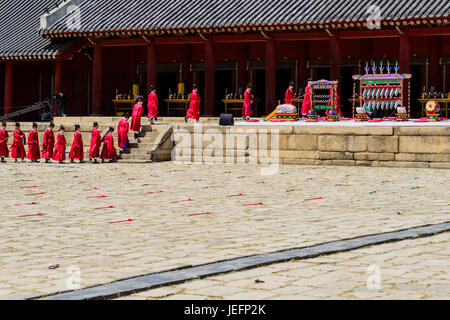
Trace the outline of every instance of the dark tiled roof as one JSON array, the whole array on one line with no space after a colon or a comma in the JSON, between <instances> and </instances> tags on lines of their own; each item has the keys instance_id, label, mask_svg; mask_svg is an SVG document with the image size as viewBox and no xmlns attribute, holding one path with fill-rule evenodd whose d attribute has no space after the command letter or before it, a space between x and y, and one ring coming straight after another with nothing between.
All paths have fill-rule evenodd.
<instances>
[{"instance_id":1,"label":"dark tiled roof","mask_svg":"<svg viewBox=\"0 0 450 320\"><path fill-rule=\"evenodd\" d=\"M40 16L48 5L54 5L55 0L0 0L0 59L12 58L53 59L59 51L64 50L68 45L68 40L53 46L48 39L43 39L39 33L40 21Z\"/></svg>"},{"instance_id":2,"label":"dark tiled roof","mask_svg":"<svg viewBox=\"0 0 450 320\"><path fill-rule=\"evenodd\" d=\"M427 18L448 17L450 13L450 0L444 0L305 0L194 0L109 0L105 1L91 0L85 0L80 5L82 20L80 29L72 30L66 26L67 15L46 29L42 34L93 31L142 30L209 28L248 26L290 25L309 23L317 24L324 23L366 21L368 15L367 11L370 5L378 5L381 9L381 15L383 19L390 20L423 19Z\"/></svg>"}]
</instances>

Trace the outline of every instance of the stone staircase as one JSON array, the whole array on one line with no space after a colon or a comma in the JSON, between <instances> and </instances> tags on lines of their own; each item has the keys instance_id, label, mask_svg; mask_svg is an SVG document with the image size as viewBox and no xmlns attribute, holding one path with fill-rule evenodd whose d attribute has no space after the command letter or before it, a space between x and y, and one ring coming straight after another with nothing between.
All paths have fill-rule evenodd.
<instances>
[{"instance_id":1,"label":"stone staircase","mask_svg":"<svg viewBox=\"0 0 450 320\"><path fill-rule=\"evenodd\" d=\"M171 125L158 124L154 125L142 125L141 132L137 140L134 139L134 132L129 132L129 139L130 141L129 148L126 153L122 153L120 160L129 161L171 161L171 153L173 146L173 142L171 141L171 137L173 130Z\"/></svg>"}]
</instances>

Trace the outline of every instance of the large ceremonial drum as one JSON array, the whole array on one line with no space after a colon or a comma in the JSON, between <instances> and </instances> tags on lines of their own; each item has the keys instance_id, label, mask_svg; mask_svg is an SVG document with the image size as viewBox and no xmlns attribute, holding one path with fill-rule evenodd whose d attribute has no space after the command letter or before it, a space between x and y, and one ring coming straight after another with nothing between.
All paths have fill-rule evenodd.
<instances>
[{"instance_id":1,"label":"large ceremonial drum","mask_svg":"<svg viewBox=\"0 0 450 320\"><path fill-rule=\"evenodd\" d=\"M432 101L428 101L425 106L425 110L427 115L428 121L437 121L439 120L439 116L440 108L439 104L437 101L431 100Z\"/></svg>"},{"instance_id":2,"label":"large ceremonial drum","mask_svg":"<svg viewBox=\"0 0 450 320\"><path fill-rule=\"evenodd\" d=\"M233 126L234 124L234 119L232 114L221 114L220 116L219 125L224 126Z\"/></svg>"}]
</instances>

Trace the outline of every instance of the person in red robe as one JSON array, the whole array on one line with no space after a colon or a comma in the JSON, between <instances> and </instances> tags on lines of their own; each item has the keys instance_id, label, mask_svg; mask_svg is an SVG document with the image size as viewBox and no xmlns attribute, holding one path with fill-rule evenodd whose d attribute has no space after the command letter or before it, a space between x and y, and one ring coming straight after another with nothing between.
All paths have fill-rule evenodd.
<instances>
[{"instance_id":1,"label":"person in red robe","mask_svg":"<svg viewBox=\"0 0 450 320\"><path fill-rule=\"evenodd\" d=\"M31 162L39 162L40 157L40 153L39 140L37 129L37 124L33 122L32 129L29 133L28 138L28 154L27 158L31 160Z\"/></svg>"},{"instance_id":2,"label":"person in red robe","mask_svg":"<svg viewBox=\"0 0 450 320\"><path fill-rule=\"evenodd\" d=\"M305 93L301 111L304 118L312 108L311 97L311 90L308 84L305 89Z\"/></svg>"},{"instance_id":3,"label":"person in red robe","mask_svg":"<svg viewBox=\"0 0 450 320\"><path fill-rule=\"evenodd\" d=\"M92 159L94 159L94 163L98 163L97 158L99 158L99 153L101 142L101 136L98 129L98 124L99 123L95 122L93 124L93 128L91 132L91 141L89 154L89 158L92 163Z\"/></svg>"},{"instance_id":4,"label":"person in red robe","mask_svg":"<svg viewBox=\"0 0 450 320\"><path fill-rule=\"evenodd\" d=\"M128 123L129 115L125 112L123 119L119 122L117 130L118 138L118 144L120 152L120 153L125 152L128 147L129 141L128 137L129 127L129 121Z\"/></svg>"},{"instance_id":5,"label":"person in red robe","mask_svg":"<svg viewBox=\"0 0 450 320\"><path fill-rule=\"evenodd\" d=\"M285 102L283 103L288 104L295 105L295 101L296 95L294 91L294 83L292 82L290 82L289 87L286 91L285 96Z\"/></svg>"},{"instance_id":6,"label":"person in red robe","mask_svg":"<svg viewBox=\"0 0 450 320\"><path fill-rule=\"evenodd\" d=\"M45 160L45 163L49 163L51 158L53 157L53 150L55 142L54 131L53 133L54 128L54 124L50 123L49 127L44 131L43 139L42 152L42 156Z\"/></svg>"},{"instance_id":7,"label":"person in red robe","mask_svg":"<svg viewBox=\"0 0 450 320\"><path fill-rule=\"evenodd\" d=\"M134 131L134 138L137 139L140 131L141 129L141 117L143 113L143 97L138 95L137 99L137 103L134 105L132 115L130 130Z\"/></svg>"},{"instance_id":8,"label":"person in red robe","mask_svg":"<svg viewBox=\"0 0 450 320\"><path fill-rule=\"evenodd\" d=\"M253 104L254 97L252 94L252 85L249 83L247 86L247 88L244 94L244 101L242 113L243 115L243 119L246 120L250 119L251 116L253 112L252 104Z\"/></svg>"},{"instance_id":9,"label":"person in red robe","mask_svg":"<svg viewBox=\"0 0 450 320\"><path fill-rule=\"evenodd\" d=\"M199 122L200 114L200 106L201 100L198 94L198 89L196 85L193 85L193 89L192 93L191 91L189 108L185 117L185 119L186 123L188 118L193 119L194 119L198 122Z\"/></svg>"},{"instance_id":10,"label":"person in red robe","mask_svg":"<svg viewBox=\"0 0 450 320\"><path fill-rule=\"evenodd\" d=\"M110 126L108 133L105 135L101 154L102 163L103 163L108 159L112 162L116 162L118 157L116 150L114 146L114 139L112 133L114 132L114 128Z\"/></svg>"},{"instance_id":11,"label":"person in red robe","mask_svg":"<svg viewBox=\"0 0 450 320\"><path fill-rule=\"evenodd\" d=\"M60 164L64 163L64 162L66 158L65 153L66 145L66 141L64 135L65 128L61 125L59 133L57 134L55 148L54 146L53 159L55 161L59 161Z\"/></svg>"},{"instance_id":12,"label":"person in red robe","mask_svg":"<svg viewBox=\"0 0 450 320\"><path fill-rule=\"evenodd\" d=\"M150 87L150 93L148 96L148 117L150 124L151 124L155 123L152 121L157 120L158 112L158 104L159 104L158 100L158 96L157 96L155 87L153 85L151 86Z\"/></svg>"},{"instance_id":13,"label":"person in red robe","mask_svg":"<svg viewBox=\"0 0 450 320\"><path fill-rule=\"evenodd\" d=\"M9 151L7 145L9 135L6 129L6 122L4 122L2 123L2 127L0 130L0 152L1 162L4 163L6 162L4 158L9 156Z\"/></svg>"},{"instance_id":14,"label":"person in red robe","mask_svg":"<svg viewBox=\"0 0 450 320\"><path fill-rule=\"evenodd\" d=\"M15 159L15 162L17 162L17 159L21 158L23 163L26 155L25 150L24 144L26 143L26 139L25 135L20 129L20 123L16 122L16 127L14 131L13 132L13 143L10 148L11 152L11 157Z\"/></svg>"},{"instance_id":15,"label":"person in red robe","mask_svg":"<svg viewBox=\"0 0 450 320\"><path fill-rule=\"evenodd\" d=\"M82 136L80 130L80 125L76 124L75 127L74 137L73 140L70 152L69 154L70 162L74 164L75 160L79 160L79 163L84 163L83 159L84 159L83 141Z\"/></svg>"}]
</instances>

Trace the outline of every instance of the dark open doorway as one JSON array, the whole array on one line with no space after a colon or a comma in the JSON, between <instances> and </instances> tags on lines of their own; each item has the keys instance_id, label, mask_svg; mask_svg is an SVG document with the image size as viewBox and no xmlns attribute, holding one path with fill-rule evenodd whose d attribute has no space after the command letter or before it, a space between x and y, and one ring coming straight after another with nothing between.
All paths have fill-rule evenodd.
<instances>
[{"instance_id":1,"label":"dark open doorway","mask_svg":"<svg viewBox=\"0 0 450 320\"><path fill-rule=\"evenodd\" d=\"M348 117L352 117L352 103L348 100L352 98L353 92L353 81L352 77L354 74L354 67L342 67L341 70L341 82L339 83L340 93L340 103L341 109L343 116Z\"/></svg>"},{"instance_id":2,"label":"dark open doorway","mask_svg":"<svg viewBox=\"0 0 450 320\"><path fill-rule=\"evenodd\" d=\"M261 116L265 114L265 84L266 80L265 73L266 72L263 68L262 70L255 70L255 77L253 80L253 90L255 98L257 102L257 107L255 110L254 116Z\"/></svg>"},{"instance_id":3,"label":"dark open doorway","mask_svg":"<svg viewBox=\"0 0 450 320\"><path fill-rule=\"evenodd\" d=\"M169 94L169 89L172 94L177 92L176 73L157 73L157 92L159 100L159 111L161 115L167 116L167 112L166 103L163 101L168 98ZM173 116L173 114L170 115Z\"/></svg>"},{"instance_id":4,"label":"dark open doorway","mask_svg":"<svg viewBox=\"0 0 450 320\"><path fill-rule=\"evenodd\" d=\"M281 104L284 104L284 101L286 90L289 86L289 83L292 81L291 76L292 78L292 73L290 69L277 69L276 72L276 98L277 104L279 100Z\"/></svg>"},{"instance_id":5,"label":"dark open doorway","mask_svg":"<svg viewBox=\"0 0 450 320\"><path fill-rule=\"evenodd\" d=\"M215 102L214 111L215 115L219 115L220 113L224 112L224 105L222 101L225 97L226 92L229 93L234 93L233 82L233 70L221 70L219 71L215 71Z\"/></svg>"},{"instance_id":6,"label":"dark open doorway","mask_svg":"<svg viewBox=\"0 0 450 320\"><path fill-rule=\"evenodd\" d=\"M317 68L315 72L315 78L313 78L313 81L316 81L324 79L327 80L331 80L330 77L330 68Z\"/></svg>"}]
</instances>

